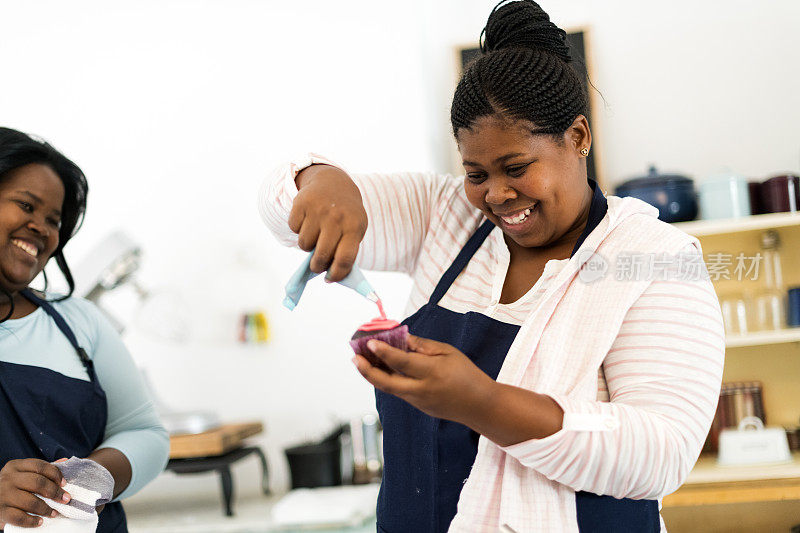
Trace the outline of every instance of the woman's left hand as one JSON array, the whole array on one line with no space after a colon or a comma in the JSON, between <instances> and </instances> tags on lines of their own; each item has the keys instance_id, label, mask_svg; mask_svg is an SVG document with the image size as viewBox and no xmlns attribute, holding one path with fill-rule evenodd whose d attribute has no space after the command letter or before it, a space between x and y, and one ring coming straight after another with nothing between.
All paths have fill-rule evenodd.
<instances>
[{"instance_id":1,"label":"woman's left hand","mask_svg":"<svg viewBox=\"0 0 800 533\"><path fill-rule=\"evenodd\" d=\"M398 373L390 374L373 366L362 356L356 355L353 360L358 370L365 379L378 389L401 398L430 416L466 423L482 407L486 406L496 382L481 370L461 352L451 345L410 335L408 341L409 352L404 351L377 340L370 340L368 345L375 355Z\"/></svg>"}]
</instances>

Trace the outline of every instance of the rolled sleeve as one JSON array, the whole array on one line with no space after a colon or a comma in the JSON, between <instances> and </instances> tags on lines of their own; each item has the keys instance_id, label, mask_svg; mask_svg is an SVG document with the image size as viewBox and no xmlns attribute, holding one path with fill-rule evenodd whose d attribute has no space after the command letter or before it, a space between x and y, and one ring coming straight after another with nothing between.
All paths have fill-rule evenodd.
<instances>
[{"instance_id":1,"label":"rolled sleeve","mask_svg":"<svg viewBox=\"0 0 800 533\"><path fill-rule=\"evenodd\" d=\"M298 189L295 180L298 173L304 169L315 164L324 164L342 168L341 166L322 156L312 153L308 153L283 164L271 172L262 183L258 195L258 209L262 220L267 227L284 246L296 246L298 236L290 230L287 223L294 200L298 193Z\"/></svg>"}]
</instances>

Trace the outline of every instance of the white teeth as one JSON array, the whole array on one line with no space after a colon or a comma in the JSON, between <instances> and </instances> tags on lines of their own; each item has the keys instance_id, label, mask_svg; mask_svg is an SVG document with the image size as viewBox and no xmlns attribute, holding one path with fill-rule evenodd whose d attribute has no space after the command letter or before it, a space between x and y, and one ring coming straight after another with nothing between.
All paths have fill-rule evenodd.
<instances>
[{"instance_id":1,"label":"white teeth","mask_svg":"<svg viewBox=\"0 0 800 533\"><path fill-rule=\"evenodd\" d=\"M38 251L36 247L24 241L19 240L15 239L11 241L13 244L34 257L38 257Z\"/></svg>"},{"instance_id":2,"label":"white teeth","mask_svg":"<svg viewBox=\"0 0 800 533\"><path fill-rule=\"evenodd\" d=\"M526 219L531 212L531 208L528 208L523 211L511 217L501 217L502 220L508 224L513 225L519 224Z\"/></svg>"}]
</instances>

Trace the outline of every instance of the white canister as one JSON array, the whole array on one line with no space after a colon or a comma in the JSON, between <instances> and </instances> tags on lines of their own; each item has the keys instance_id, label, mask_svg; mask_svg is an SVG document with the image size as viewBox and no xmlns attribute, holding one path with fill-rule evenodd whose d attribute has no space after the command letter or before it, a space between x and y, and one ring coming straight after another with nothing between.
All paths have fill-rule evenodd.
<instances>
[{"instance_id":1,"label":"white canister","mask_svg":"<svg viewBox=\"0 0 800 533\"><path fill-rule=\"evenodd\" d=\"M718 219L742 217L751 215L748 181L745 177L730 172L713 176L700 184L699 193L701 219Z\"/></svg>"}]
</instances>

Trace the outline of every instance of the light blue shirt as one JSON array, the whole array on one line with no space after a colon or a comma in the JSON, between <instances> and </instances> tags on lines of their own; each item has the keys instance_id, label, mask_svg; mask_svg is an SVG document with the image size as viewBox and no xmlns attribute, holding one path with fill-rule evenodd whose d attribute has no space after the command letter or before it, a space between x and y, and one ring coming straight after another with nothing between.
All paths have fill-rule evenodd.
<instances>
[{"instance_id":1,"label":"light blue shirt","mask_svg":"<svg viewBox=\"0 0 800 533\"><path fill-rule=\"evenodd\" d=\"M108 418L103 442L98 448L115 448L124 454L131 464L132 476L130 484L117 499L122 499L135 493L152 480L165 468L169 453L169 436L159 420L144 382L131 356L116 331L95 305L81 298L73 297L61 302L51 303L65 319L76 336L78 343L93 361L98 379L107 396ZM91 381L75 350L50 316L40 308L27 316L0 323L0 361L47 368L69 377ZM55 296L48 294L48 301Z\"/></svg>"}]
</instances>

